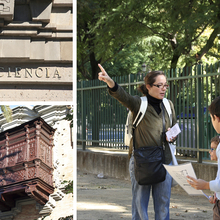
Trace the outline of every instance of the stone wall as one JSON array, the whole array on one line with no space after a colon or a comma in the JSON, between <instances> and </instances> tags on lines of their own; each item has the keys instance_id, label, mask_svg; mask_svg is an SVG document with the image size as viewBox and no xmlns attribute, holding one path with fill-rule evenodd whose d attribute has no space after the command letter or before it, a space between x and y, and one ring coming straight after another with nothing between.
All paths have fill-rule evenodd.
<instances>
[{"instance_id":1,"label":"stone wall","mask_svg":"<svg viewBox=\"0 0 220 220\"><path fill-rule=\"evenodd\" d=\"M93 152L88 150L84 151L82 150L78 150L77 153L77 169L81 171L82 172L86 172L98 175L97 174L101 173L105 176L127 180L130 180L129 167L129 162L128 155L126 154L102 153L104 152ZM182 160L179 158L177 158L178 162L178 164L186 163L187 162L191 162L196 174L197 178L200 178L205 180L208 181L212 180L216 178L217 168L217 164L215 163L198 163L194 161L186 160Z\"/></svg>"},{"instance_id":2,"label":"stone wall","mask_svg":"<svg viewBox=\"0 0 220 220\"><path fill-rule=\"evenodd\" d=\"M72 70L72 29L73 22L72 13L72 1L68 0L30 0L0 0L0 25L1 29L0 34L0 85L1 101L8 101L73 101L72 88L73 73Z\"/></svg>"},{"instance_id":3,"label":"stone wall","mask_svg":"<svg viewBox=\"0 0 220 220\"><path fill-rule=\"evenodd\" d=\"M62 193L63 187L61 183L65 180L70 181L68 180L73 180L73 149L71 145L70 139L70 135L69 122L65 120L61 120L63 121L56 122L56 123L53 127L57 129L54 136L54 159L53 157L54 163L54 174L53 172L55 190L54 194L58 193ZM44 219L46 220L57 220L61 217L65 217L68 216L73 215L73 195L72 193L70 194L62 194L62 199L56 201L56 205L51 211L49 216Z\"/></svg>"}]
</instances>

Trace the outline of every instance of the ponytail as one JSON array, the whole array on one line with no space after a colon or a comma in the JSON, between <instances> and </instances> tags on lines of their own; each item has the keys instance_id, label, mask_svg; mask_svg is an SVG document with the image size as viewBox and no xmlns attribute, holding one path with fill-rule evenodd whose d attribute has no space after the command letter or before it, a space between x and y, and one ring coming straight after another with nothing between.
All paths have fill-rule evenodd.
<instances>
[{"instance_id":1,"label":"ponytail","mask_svg":"<svg viewBox=\"0 0 220 220\"><path fill-rule=\"evenodd\" d=\"M138 87L138 91L139 91L144 95L146 96L148 93L148 91L145 84L143 84Z\"/></svg>"}]
</instances>

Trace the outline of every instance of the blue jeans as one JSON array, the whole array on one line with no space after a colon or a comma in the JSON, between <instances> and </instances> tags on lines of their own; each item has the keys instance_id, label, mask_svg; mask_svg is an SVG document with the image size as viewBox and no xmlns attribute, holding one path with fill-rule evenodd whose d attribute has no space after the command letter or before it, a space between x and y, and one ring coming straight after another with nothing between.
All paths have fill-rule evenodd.
<instances>
[{"instance_id":1,"label":"blue jeans","mask_svg":"<svg viewBox=\"0 0 220 220\"><path fill-rule=\"evenodd\" d=\"M154 208L155 216L155 220L169 220L169 208L170 202L171 188L172 178L169 174L168 172L167 172L165 181L162 182L157 184L151 185L139 185L136 180L134 174L134 157L132 156L130 160L129 167L131 181L132 187L132 220L148 220L148 206L150 195L151 187L152 189L152 193Z\"/></svg>"}]
</instances>

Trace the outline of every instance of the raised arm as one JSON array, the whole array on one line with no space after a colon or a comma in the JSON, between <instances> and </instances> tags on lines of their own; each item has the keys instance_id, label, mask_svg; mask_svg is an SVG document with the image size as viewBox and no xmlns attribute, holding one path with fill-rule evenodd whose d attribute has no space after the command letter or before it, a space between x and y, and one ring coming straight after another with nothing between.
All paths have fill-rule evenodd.
<instances>
[{"instance_id":1,"label":"raised arm","mask_svg":"<svg viewBox=\"0 0 220 220\"><path fill-rule=\"evenodd\" d=\"M133 96L128 93L121 87L115 82L112 80L104 69L99 63L98 65L101 70L101 72L99 72L98 77L99 80L105 82L108 86L109 87L108 90L109 94L120 102L120 103L133 112L135 118L139 109L141 101L140 97L136 96Z\"/></svg>"},{"instance_id":2,"label":"raised arm","mask_svg":"<svg viewBox=\"0 0 220 220\"><path fill-rule=\"evenodd\" d=\"M115 82L111 79L103 67L99 64L98 63L99 69L100 67L101 72L99 72L98 77L99 80L104 82L108 84L107 85L110 87L108 88L113 88L115 86Z\"/></svg>"}]
</instances>

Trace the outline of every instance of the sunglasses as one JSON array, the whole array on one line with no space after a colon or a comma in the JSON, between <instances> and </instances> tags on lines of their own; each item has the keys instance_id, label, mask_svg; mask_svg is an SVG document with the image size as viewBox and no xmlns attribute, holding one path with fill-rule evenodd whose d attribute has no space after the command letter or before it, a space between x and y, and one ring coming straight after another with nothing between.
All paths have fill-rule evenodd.
<instances>
[{"instance_id":1,"label":"sunglasses","mask_svg":"<svg viewBox=\"0 0 220 220\"><path fill-rule=\"evenodd\" d=\"M216 148L210 148L211 153L212 152L216 150Z\"/></svg>"}]
</instances>

